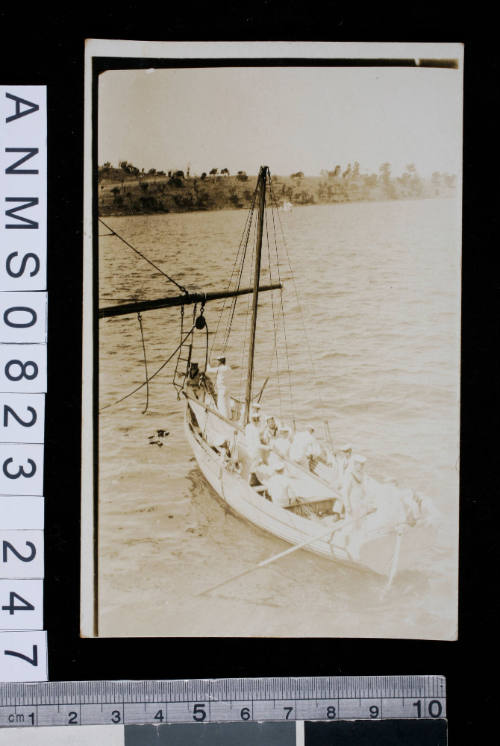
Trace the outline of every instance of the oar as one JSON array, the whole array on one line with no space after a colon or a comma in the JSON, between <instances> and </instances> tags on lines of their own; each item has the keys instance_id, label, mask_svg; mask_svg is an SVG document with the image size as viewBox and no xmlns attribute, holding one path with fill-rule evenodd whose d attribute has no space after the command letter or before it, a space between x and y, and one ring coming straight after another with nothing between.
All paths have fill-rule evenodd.
<instances>
[{"instance_id":1,"label":"oar","mask_svg":"<svg viewBox=\"0 0 500 746\"><path fill-rule=\"evenodd\" d=\"M402 531L397 531L396 538L395 546L392 559L390 573L389 572L388 580L381 594L381 599L383 599L389 590L393 582L396 572L398 564L401 545L402 535Z\"/></svg>"},{"instance_id":2,"label":"oar","mask_svg":"<svg viewBox=\"0 0 500 746\"><path fill-rule=\"evenodd\" d=\"M266 566L279 559L295 552L311 543L350 525L360 519L354 519L346 520L344 519L329 527L327 531L311 537L305 541L298 544L280 553L260 562L256 565L224 580L196 594L198 596L204 595L228 583L252 572L262 567Z\"/></svg>"}]
</instances>

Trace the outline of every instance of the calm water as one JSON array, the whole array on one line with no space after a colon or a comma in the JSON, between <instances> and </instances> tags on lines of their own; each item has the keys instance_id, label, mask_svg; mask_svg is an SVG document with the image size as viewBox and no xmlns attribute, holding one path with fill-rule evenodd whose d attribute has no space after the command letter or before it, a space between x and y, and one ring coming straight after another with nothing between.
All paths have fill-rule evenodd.
<instances>
[{"instance_id":1,"label":"calm water","mask_svg":"<svg viewBox=\"0 0 500 746\"><path fill-rule=\"evenodd\" d=\"M224 587L207 597L195 597L199 591L284 549L286 545L225 511L197 468L183 435L182 408L170 383L174 366L170 364L151 382L149 409L144 416L145 390L100 414L100 572L101 634L106 636L269 635L452 638L456 630L456 599L458 503L459 286L458 209L455 200L414 201L297 207L280 215L296 284L285 262L281 264L286 332L272 330L280 309L274 292L262 296L256 358L256 390L271 372L263 400L268 409L297 424L328 420L335 444L348 440L368 459L367 471L376 478L390 477L433 498L443 517L441 530L427 547L413 547L412 570L399 573L390 593L381 601L383 579L338 565L302 551ZM109 224L177 280L193 289L226 288L246 216L244 211L218 212L108 218ZM100 407L111 403L145 380L138 318L130 316L100 321ZM100 238L100 306L127 299L161 297L177 291L113 236ZM180 338L179 308L143 313L149 372L155 370L175 348ZM245 299L239 303L227 356L234 370L234 386L243 385ZM206 315L213 342L220 304L207 304ZM161 427L169 432L162 448L149 443L148 437ZM291 370L293 401L289 400L288 366ZM197 358L202 362L201 334Z\"/></svg>"}]
</instances>

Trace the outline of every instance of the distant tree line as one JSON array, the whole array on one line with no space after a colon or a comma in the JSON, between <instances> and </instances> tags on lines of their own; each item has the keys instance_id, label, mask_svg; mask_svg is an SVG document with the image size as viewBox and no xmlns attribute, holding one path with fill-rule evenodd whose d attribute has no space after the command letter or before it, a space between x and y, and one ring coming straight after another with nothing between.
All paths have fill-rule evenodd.
<instances>
[{"instance_id":1,"label":"distant tree line","mask_svg":"<svg viewBox=\"0 0 500 746\"><path fill-rule=\"evenodd\" d=\"M191 176L189 166L184 170L177 169L163 170L139 168L126 161L121 161L116 168L108 161L98 168L98 178L100 186L99 201L102 214L184 211L250 207L256 176L249 177L242 169L231 175L228 168L213 168L198 175ZM278 200L300 205L345 202L424 198L450 196L456 187L456 175L435 171L430 178L420 177L414 164L408 164L401 175L393 176L390 162L382 163L376 173L362 173L358 161L343 166L337 165L331 169L323 169L320 176L308 177L300 170L292 173L288 176L273 176L274 193Z\"/></svg>"}]
</instances>

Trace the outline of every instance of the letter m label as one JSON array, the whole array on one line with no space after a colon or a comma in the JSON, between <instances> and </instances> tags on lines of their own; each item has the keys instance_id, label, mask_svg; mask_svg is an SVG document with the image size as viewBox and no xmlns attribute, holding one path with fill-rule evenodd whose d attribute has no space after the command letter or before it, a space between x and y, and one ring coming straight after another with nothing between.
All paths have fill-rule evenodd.
<instances>
[{"instance_id":1,"label":"letter m label","mask_svg":"<svg viewBox=\"0 0 500 746\"><path fill-rule=\"evenodd\" d=\"M17 223L5 223L5 229L38 229L38 222L24 216L16 214L20 211L36 206L39 202L38 198L22 198L9 197L5 198L5 202L11 202L22 203L17 206L6 210L4 214L18 221Z\"/></svg>"}]
</instances>

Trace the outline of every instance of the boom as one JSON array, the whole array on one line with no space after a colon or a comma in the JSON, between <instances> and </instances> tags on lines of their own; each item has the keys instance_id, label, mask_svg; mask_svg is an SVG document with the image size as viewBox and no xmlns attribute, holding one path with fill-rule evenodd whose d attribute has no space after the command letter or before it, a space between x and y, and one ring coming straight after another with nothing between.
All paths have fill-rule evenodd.
<instances>
[{"instance_id":1,"label":"boom","mask_svg":"<svg viewBox=\"0 0 500 746\"><path fill-rule=\"evenodd\" d=\"M216 291L204 293L189 293L177 296L173 296L150 300L138 301L110 306L105 307L98 309L98 318L104 318L132 314L144 311L199 303L253 293L255 288L242 288L242 289L230 291ZM273 290L282 288L282 283L277 283L260 287L258 292Z\"/></svg>"}]
</instances>

